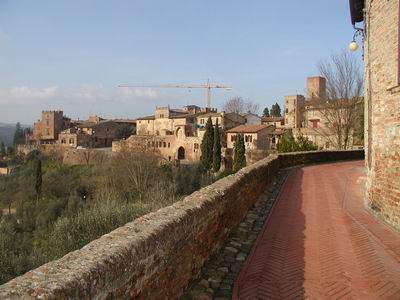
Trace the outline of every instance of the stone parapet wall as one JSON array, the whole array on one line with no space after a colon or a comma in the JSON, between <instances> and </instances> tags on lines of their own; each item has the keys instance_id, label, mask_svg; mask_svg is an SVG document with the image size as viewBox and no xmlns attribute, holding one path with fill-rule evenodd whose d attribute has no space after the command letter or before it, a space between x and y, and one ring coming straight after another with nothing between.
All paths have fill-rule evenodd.
<instances>
[{"instance_id":1,"label":"stone parapet wall","mask_svg":"<svg viewBox=\"0 0 400 300\"><path fill-rule=\"evenodd\" d=\"M279 154L279 161L280 168L285 168L293 166L325 162L347 160L358 160L364 159L364 150L344 150L342 151L313 151L307 152L287 153Z\"/></svg>"},{"instance_id":2,"label":"stone parapet wall","mask_svg":"<svg viewBox=\"0 0 400 300\"><path fill-rule=\"evenodd\" d=\"M70 253L58 260L48 263L5 284L0 287L0 299L30 299L34 298L49 299L122 299L126 298L141 299L175 299L180 295L189 282L199 274L203 265L223 244L231 232L241 221L277 173L280 167L287 167L299 164L338 160L363 158L363 151L344 151L332 152L328 151L278 155L272 155L258 162L216 182L192 194L179 202L139 218L90 243L81 249Z\"/></svg>"}]
</instances>

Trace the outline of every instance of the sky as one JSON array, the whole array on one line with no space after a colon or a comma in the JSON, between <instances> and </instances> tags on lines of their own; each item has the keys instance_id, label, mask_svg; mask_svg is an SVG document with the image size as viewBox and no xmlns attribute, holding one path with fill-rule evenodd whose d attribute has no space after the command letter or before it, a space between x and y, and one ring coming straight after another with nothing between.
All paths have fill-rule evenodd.
<instances>
[{"instance_id":1,"label":"sky","mask_svg":"<svg viewBox=\"0 0 400 300\"><path fill-rule=\"evenodd\" d=\"M251 0L243 1L229 0L59 0L0 0L0 122L31 124L39 118L41 110L56 109L63 110L68 117L85 119L90 115L100 115L107 118L133 118L153 113L155 106L179 107L188 104L205 105L205 90L142 88L118 88L121 84L144 85L172 83L176 84L205 83L209 77L211 82L232 86L232 90L212 90L212 106L220 109L225 101L232 97L239 96L259 104L262 109L276 102L283 104L283 96L293 94L305 94L306 76L318 75L317 63L346 48L353 36L347 0L321 0L291 1Z\"/></svg>"}]
</instances>

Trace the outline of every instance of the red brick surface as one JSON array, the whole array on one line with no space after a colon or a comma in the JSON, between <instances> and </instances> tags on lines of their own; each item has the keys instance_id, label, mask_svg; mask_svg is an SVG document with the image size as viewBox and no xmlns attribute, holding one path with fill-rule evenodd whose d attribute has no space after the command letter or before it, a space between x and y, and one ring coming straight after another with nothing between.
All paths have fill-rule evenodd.
<instances>
[{"instance_id":1,"label":"red brick surface","mask_svg":"<svg viewBox=\"0 0 400 300\"><path fill-rule=\"evenodd\" d=\"M400 299L400 235L381 222L364 209L362 191L364 177L362 161L304 167L291 172L283 188L278 201L235 284L234 291L234 299L296 299L300 298L315 299Z\"/></svg>"}]
</instances>

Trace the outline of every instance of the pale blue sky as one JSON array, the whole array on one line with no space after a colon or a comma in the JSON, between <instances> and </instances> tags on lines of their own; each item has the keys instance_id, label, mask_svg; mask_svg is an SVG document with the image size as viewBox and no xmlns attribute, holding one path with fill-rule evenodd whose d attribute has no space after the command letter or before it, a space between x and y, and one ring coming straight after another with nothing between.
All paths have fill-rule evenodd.
<instances>
[{"instance_id":1,"label":"pale blue sky","mask_svg":"<svg viewBox=\"0 0 400 300\"><path fill-rule=\"evenodd\" d=\"M316 63L347 46L353 34L349 18L348 0L334 1L330 0L280 1L262 0L254 1L216 0L212 1L190 0L117 0L57 0L0 0L0 122L16 122L31 123L38 118L42 109L62 109L71 117L83 118L95 113L109 117L135 117L152 113L156 105L180 106L189 103L204 105L204 91L172 90L122 90L117 88L117 84L202 83L209 78L213 81L234 86L232 92L220 91L213 93L213 106L220 108L224 101L234 95L250 99L264 107L278 101L282 102L284 95L304 92L306 76L318 75Z\"/></svg>"}]
</instances>

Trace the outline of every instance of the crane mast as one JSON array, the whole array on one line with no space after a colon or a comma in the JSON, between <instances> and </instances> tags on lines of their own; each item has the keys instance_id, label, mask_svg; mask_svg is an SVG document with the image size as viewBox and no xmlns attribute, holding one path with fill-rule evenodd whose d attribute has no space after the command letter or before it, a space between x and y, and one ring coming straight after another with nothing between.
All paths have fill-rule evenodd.
<instances>
[{"instance_id":1,"label":"crane mast","mask_svg":"<svg viewBox=\"0 0 400 300\"><path fill-rule=\"evenodd\" d=\"M211 106L211 90L214 89L221 89L230 90L233 88L230 86L218 84L214 84L210 83L210 80L208 79L206 84L170 84L148 85L120 85L117 87L126 88L177 88L194 89L196 88L205 89L205 101L206 107L210 108Z\"/></svg>"}]
</instances>

